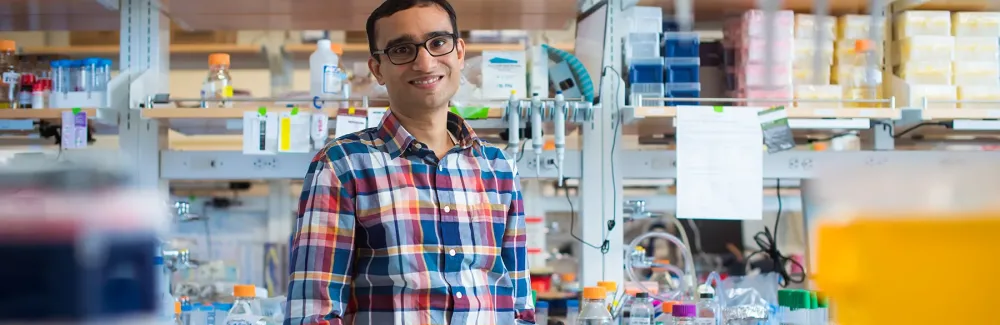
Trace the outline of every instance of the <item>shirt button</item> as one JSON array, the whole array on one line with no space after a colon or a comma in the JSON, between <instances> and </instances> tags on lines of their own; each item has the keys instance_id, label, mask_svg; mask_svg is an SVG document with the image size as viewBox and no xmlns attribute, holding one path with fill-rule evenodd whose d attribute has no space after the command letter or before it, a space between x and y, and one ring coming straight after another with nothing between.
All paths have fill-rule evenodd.
<instances>
[{"instance_id":1,"label":"shirt button","mask_svg":"<svg viewBox=\"0 0 1000 325\"><path fill-rule=\"evenodd\" d=\"M463 295L461 292L457 292L459 293L456 293L456 297L459 299L460 299L464 296Z\"/></svg>"},{"instance_id":2,"label":"shirt button","mask_svg":"<svg viewBox=\"0 0 1000 325\"><path fill-rule=\"evenodd\" d=\"M451 209L450 210L450 206L445 206L444 209L443 209L445 213L450 213Z\"/></svg>"},{"instance_id":3,"label":"shirt button","mask_svg":"<svg viewBox=\"0 0 1000 325\"><path fill-rule=\"evenodd\" d=\"M454 249L450 249L452 250L449 250L449 254L450 256L454 256L456 255L456 251Z\"/></svg>"}]
</instances>

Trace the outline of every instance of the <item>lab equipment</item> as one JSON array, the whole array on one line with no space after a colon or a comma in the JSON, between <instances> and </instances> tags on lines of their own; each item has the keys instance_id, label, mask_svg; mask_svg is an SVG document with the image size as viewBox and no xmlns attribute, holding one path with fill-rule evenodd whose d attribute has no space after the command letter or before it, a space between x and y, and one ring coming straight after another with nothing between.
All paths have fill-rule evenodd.
<instances>
[{"instance_id":1,"label":"lab equipment","mask_svg":"<svg viewBox=\"0 0 1000 325\"><path fill-rule=\"evenodd\" d=\"M579 312L579 301L575 299L567 300L566 315L566 324L571 325L576 325L578 320Z\"/></svg>"},{"instance_id":2,"label":"lab equipment","mask_svg":"<svg viewBox=\"0 0 1000 325\"><path fill-rule=\"evenodd\" d=\"M779 317L779 307L777 295L780 277L776 272L758 275L744 276L731 276L723 280L716 291L720 307L719 314L725 325L744 325L775 324Z\"/></svg>"},{"instance_id":3,"label":"lab equipment","mask_svg":"<svg viewBox=\"0 0 1000 325\"><path fill-rule=\"evenodd\" d=\"M2 80L0 80L0 92L3 92L0 96L0 109L16 109L20 107L19 97L21 84L20 75L17 70L18 65L18 61L16 53L16 42L3 39L0 43L0 75L2 75Z\"/></svg>"},{"instance_id":4,"label":"lab equipment","mask_svg":"<svg viewBox=\"0 0 1000 325\"><path fill-rule=\"evenodd\" d=\"M234 103L230 100L234 94L232 79L229 72L230 66L230 55L223 53L214 53L209 55L209 71L206 79L203 85L201 93L202 102L200 103L202 108L216 107L221 108L232 108Z\"/></svg>"},{"instance_id":5,"label":"lab equipment","mask_svg":"<svg viewBox=\"0 0 1000 325\"><path fill-rule=\"evenodd\" d=\"M630 244L625 256L632 256L637 246L644 241L651 238L658 238L665 239L676 245L681 252L684 259L683 264L686 268L685 272L673 267L673 268L680 278L680 291L673 295L663 292L656 292L656 290L650 290L643 282L639 280L634 270L634 258L625 258L626 265L625 274L627 279L636 284L639 289L657 299L663 301L668 301L677 300L678 296L682 299L697 297L696 293L691 291L695 288L695 271L694 266L695 262L690 250L686 244L680 239L670 234L662 232L649 232L635 238ZM672 266L668 264L663 266L669 268Z\"/></svg>"},{"instance_id":6,"label":"lab equipment","mask_svg":"<svg viewBox=\"0 0 1000 325\"><path fill-rule=\"evenodd\" d=\"M595 287L585 287L583 293L583 305L577 319L580 325L612 325L613 319L607 307L606 298L607 293L604 287L597 286Z\"/></svg>"},{"instance_id":7,"label":"lab equipment","mask_svg":"<svg viewBox=\"0 0 1000 325\"><path fill-rule=\"evenodd\" d=\"M673 325L674 321L672 313L673 311L673 307L679 303L676 301L664 301L659 306L661 313L655 320L655 324L660 325Z\"/></svg>"},{"instance_id":8,"label":"lab equipment","mask_svg":"<svg viewBox=\"0 0 1000 325\"><path fill-rule=\"evenodd\" d=\"M605 289L605 301L608 308L612 310L616 308L617 298L616 300L618 286L616 282L612 281L598 281L597 285Z\"/></svg>"},{"instance_id":9,"label":"lab equipment","mask_svg":"<svg viewBox=\"0 0 1000 325\"><path fill-rule=\"evenodd\" d=\"M882 75L880 70L874 61L873 42L869 40L864 39L855 41L855 56L853 64L850 68L850 76L845 79L841 78L841 83L844 87L844 93L843 98L848 101L857 100L876 100L881 98L882 88ZM854 107L878 107L880 103L870 102L851 102L847 104Z\"/></svg>"},{"instance_id":10,"label":"lab equipment","mask_svg":"<svg viewBox=\"0 0 1000 325\"><path fill-rule=\"evenodd\" d=\"M507 149L512 161L516 161L519 152L520 136L519 138L520 130L521 104L519 99L516 96L516 90L511 90L507 103L506 114L508 125L508 142Z\"/></svg>"},{"instance_id":11,"label":"lab equipment","mask_svg":"<svg viewBox=\"0 0 1000 325\"><path fill-rule=\"evenodd\" d=\"M231 309L225 319L225 325L264 324L268 320L263 315L260 302L256 296L256 287L253 285L234 285L234 297L236 298Z\"/></svg>"},{"instance_id":12,"label":"lab equipment","mask_svg":"<svg viewBox=\"0 0 1000 325\"><path fill-rule=\"evenodd\" d=\"M180 308L181 306L180 316L181 324L186 325L195 325L192 321L192 312L194 311L193 306L189 303L191 302L185 303L182 302Z\"/></svg>"},{"instance_id":13,"label":"lab equipment","mask_svg":"<svg viewBox=\"0 0 1000 325\"><path fill-rule=\"evenodd\" d=\"M809 325L811 317L811 310L810 294L808 291L796 289L784 289L778 291L778 298L781 311L781 325Z\"/></svg>"},{"instance_id":14,"label":"lab equipment","mask_svg":"<svg viewBox=\"0 0 1000 325\"><path fill-rule=\"evenodd\" d=\"M70 91L70 61L66 60L56 60L49 63L52 71L53 92L60 93L66 93Z\"/></svg>"},{"instance_id":15,"label":"lab equipment","mask_svg":"<svg viewBox=\"0 0 1000 325\"><path fill-rule=\"evenodd\" d=\"M654 314L654 308L651 300L647 292L637 292L630 305L629 312L629 316L626 321L626 325L649 325L653 324Z\"/></svg>"},{"instance_id":16,"label":"lab equipment","mask_svg":"<svg viewBox=\"0 0 1000 325\"><path fill-rule=\"evenodd\" d=\"M549 309L548 302L544 301L537 301L535 304L535 324L548 325L548 319Z\"/></svg>"},{"instance_id":17,"label":"lab equipment","mask_svg":"<svg viewBox=\"0 0 1000 325\"><path fill-rule=\"evenodd\" d=\"M543 148L542 129L542 119L544 107L538 93L532 93L530 112L531 116L532 145L535 154L536 174L540 174L541 166L541 157Z\"/></svg>"},{"instance_id":18,"label":"lab equipment","mask_svg":"<svg viewBox=\"0 0 1000 325\"><path fill-rule=\"evenodd\" d=\"M718 324L717 320L718 310L718 304L715 298L714 292L710 286L702 285L699 289L699 300L696 305L697 307L697 316L698 324L703 325L709 325Z\"/></svg>"},{"instance_id":19,"label":"lab equipment","mask_svg":"<svg viewBox=\"0 0 1000 325\"><path fill-rule=\"evenodd\" d=\"M180 301L175 301L174 304L174 314L173 323L176 325L188 325L183 321L182 314L183 313L182 304Z\"/></svg>"},{"instance_id":20,"label":"lab equipment","mask_svg":"<svg viewBox=\"0 0 1000 325\"><path fill-rule=\"evenodd\" d=\"M340 58L332 49L332 44L330 40L326 39L318 40L316 49L310 56L309 62L310 66L310 95L312 96L314 105L318 108L322 107L321 101L339 99L342 95L345 74L340 67Z\"/></svg>"},{"instance_id":21,"label":"lab equipment","mask_svg":"<svg viewBox=\"0 0 1000 325\"><path fill-rule=\"evenodd\" d=\"M556 150L556 154L558 178L557 181L559 186L563 186L563 166L565 158L566 112L568 108L563 93L560 91L556 91L555 100L552 110L554 129L554 145Z\"/></svg>"},{"instance_id":22,"label":"lab equipment","mask_svg":"<svg viewBox=\"0 0 1000 325\"><path fill-rule=\"evenodd\" d=\"M673 306L672 311L672 315L675 325L698 325L697 316L697 306L690 304L678 304Z\"/></svg>"}]
</instances>

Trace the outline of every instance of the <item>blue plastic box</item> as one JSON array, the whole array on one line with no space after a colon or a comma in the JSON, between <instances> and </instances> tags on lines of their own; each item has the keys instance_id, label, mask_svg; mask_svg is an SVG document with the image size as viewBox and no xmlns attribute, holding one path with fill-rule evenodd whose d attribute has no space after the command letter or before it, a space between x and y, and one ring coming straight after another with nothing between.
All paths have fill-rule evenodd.
<instances>
[{"instance_id":1,"label":"blue plastic box","mask_svg":"<svg viewBox=\"0 0 1000 325\"><path fill-rule=\"evenodd\" d=\"M671 58L695 58L699 57L699 50L700 40L699 35L695 32L665 32L663 35L663 49L662 53L664 57Z\"/></svg>"},{"instance_id":2,"label":"blue plastic box","mask_svg":"<svg viewBox=\"0 0 1000 325\"><path fill-rule=\"evenodd\" d=\"M664 72L664 78L666 83L700 83L700 59L696 57L692 58L666 58L663 60Z\"/></svg>"},{"instance_id":3,"label":"blue plastic box","mask_svg":"<svg viewBox=\"0 0 1000 325\"><path fill-rule=\"evenodd\" d=\"M664 83L664 58L637 58L632 60L632 62L629 68L629 84L650 83L655 83L660 84Z\"/></svg>"},{"instance_id":4,"label":"blue plastic box","mask_svg":"<svg viewBox=\"0 0 1000 325\"><path fill-rule=\"evenodd\" d=\"M701 89L700 83L670 83L665 85L665 97L670 98L699 98ZM692 105L699 105L699 101L667 101L666 106Z\"/></svg>"}]
</instances>

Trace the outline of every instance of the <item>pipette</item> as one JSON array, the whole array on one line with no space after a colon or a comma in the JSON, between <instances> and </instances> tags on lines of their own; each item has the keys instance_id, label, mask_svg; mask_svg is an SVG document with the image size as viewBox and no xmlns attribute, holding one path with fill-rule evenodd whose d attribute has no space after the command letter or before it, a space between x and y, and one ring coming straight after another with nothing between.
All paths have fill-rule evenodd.
<instances>
[{"instance_id":1,"label":"pipette","mask_svg":"<svg viewBox=\"0 0 1000 325\"><path fill-rule=\"evenodd\" d=\"M555 103L553 109L553 115L554 131L557 166L558 177L557 181L559 186L563 186L563 164L565 156L565 138L566 128L565 124L566 120L566 105L564 97L561 91L557 91L555 97Z\"/></svg>"},{"instance_id":2,"label":"pipette","mask_svg":"<svg viewBox=\"0 0 1000 325\"><path fill-rule=\"evenodd\" d=\"M516 90L512 90L507 103L507 116L509 125L508 128L508 150L511 150L512 161L517 161L518 149L520 138L519 140L520 118L520 102L516 96Z\"/></svg>"},{"instance_id":3,"label":"pipette","mask_svg":"<svg viewBox=\"0 0 1000 325\"><path fill-rule=\"evenodd\" d=\"M538 93L532 93L531 103L532 143L535 155L536 175L540 174L541 157L543 148L542 129L542 123L543 105Z\"/></svg>"}]
</instances>

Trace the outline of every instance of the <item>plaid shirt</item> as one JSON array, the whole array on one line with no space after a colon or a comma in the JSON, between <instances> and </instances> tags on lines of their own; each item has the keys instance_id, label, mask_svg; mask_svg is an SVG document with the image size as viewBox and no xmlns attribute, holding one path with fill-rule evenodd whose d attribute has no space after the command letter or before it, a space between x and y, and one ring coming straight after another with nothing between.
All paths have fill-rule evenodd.
<instances>
[{"instance_id":1,"label":"plaid shirt","mask_svg":"<svg viewBox=\"0 0 1000 325\"><path fill-rule=\"evenodd\" d=\"M390 111L379 126L341 137L327 146L311 163L305 181L290 256L291 269L286 325L321 324L360 324L453 325L534 323L526 256L523 203L515 163L506 157L503 151L480 140L462 118L449 112L448 128L458 143L441 159L406 131Z\"/></svg>"}]
</instances>

